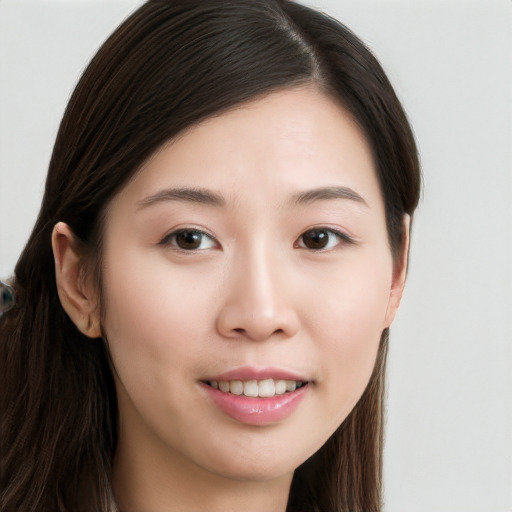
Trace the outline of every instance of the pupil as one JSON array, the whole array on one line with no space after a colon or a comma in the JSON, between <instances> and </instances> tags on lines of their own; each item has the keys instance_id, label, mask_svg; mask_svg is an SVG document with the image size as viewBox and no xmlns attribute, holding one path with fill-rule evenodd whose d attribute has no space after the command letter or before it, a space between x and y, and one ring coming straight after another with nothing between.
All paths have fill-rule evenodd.
<instances>
[{"instance_id":1,"label":"pupil","mask_svg":"<svg viewBox=\"0 0 512 512\"><path fill-rule=\"evenodd\" d=\"M328 242L329 236L326 231L318 230L311 230L303 235L303 241L306 247L313 249L320 249L325 248Z\"/></svg>"},{"instance_id":2,"label":"pupil","mask_svg":"<svg viewBox=\"0 0 512 512\"><path fill-rule=\"evenodd\" d=\"M176 242L179 247L183 249L196 249L200 246L201 242L201 233L194 231L181 231L176 236Z\"/></svg>"}]
</instances>

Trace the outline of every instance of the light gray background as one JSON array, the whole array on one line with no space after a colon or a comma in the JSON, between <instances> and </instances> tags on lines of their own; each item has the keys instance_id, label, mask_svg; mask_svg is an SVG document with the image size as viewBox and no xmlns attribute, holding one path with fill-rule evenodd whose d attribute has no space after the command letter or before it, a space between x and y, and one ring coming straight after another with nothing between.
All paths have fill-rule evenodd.
<instances>
[{"instance_id":1,"label":"light gray background","mask_svg":"<svg viewBox=\"0 0 512 512\"><path fill-rule=\"evenodd\" d=\"M512 2L508 0L455 1L317 0L314 4L347 24L370 45L385 67L412 120L421 151L425 182L424 198L415 221L408 286L401 311L392 331L389 365L389 386L385 478L386 512L512 512L512 318L512 61ZM8 277L36 219L51 150L63 109L79 74L102 41L140 1L134 0L0 0L0 277Z\"/></svg>"}]
</instances>

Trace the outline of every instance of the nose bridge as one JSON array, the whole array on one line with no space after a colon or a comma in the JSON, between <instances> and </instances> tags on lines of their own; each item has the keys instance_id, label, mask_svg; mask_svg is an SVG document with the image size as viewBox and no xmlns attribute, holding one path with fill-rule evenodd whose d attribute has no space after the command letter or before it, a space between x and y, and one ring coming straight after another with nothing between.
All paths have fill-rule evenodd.
<instances>
[{"instance_id":1,"label":"nose bridge","mask_svg":"<svg viewBox=\"0 0 512 512\"><path fill-rule=\"evenodd\" d=\"M298 328L298 319L291 300L283 267L276 245L259 238L251 241L245 248L241 248L233 254L230 269L228 273L225 300L219 315L218 326L223 335L231 336L238 336L242 335L255 340L264 340L276 333L287 336L292 336Z\"/></svg>"},{"instance_id":2,"label":"nose bridge","mask_svg":"<svg viewBox=\"0 0 512 512\"><path fill-rule=\"evenodd\" d=\"M276 260L276 256L267 245L263 243L255 244L248 253L237 262L241 268L241 274L242 278L241 283L245 283L244 289L247 299L247 306L262 313L266 311L270 314L284 298L285 291L280 284L276 271L278 267Z\"/></svg>"}]
</instances>

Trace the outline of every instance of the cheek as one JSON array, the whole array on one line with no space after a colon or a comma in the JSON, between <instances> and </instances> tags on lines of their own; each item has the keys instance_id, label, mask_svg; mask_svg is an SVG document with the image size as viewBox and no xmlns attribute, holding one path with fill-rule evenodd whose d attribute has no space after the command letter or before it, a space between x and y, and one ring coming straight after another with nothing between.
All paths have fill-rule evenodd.
<instances>
[{"instance_id":1,"label":"cheek","mask_svg":"<svg viewBox=\"0 0 512 512\"><path fill-rule=\"evenodd\" d=\"M105 317L105 329L113 362L120 377L126 387L133 386L136 393L136 382L141 381L155 389L168 384L170 374L177 377L185 374L193 363L191 354L200 355L203 350L201 340L208 340L208 331L214 320L210 317L215 296L215 284L197 276L192 282L186 272L177 272L162 256L153 258L147 254L127 251L117 258L118 250L107 258L104 275Z\"/></svg>"},{"instance_id":2,"label":"cheek","mask_svg":"<svg viewBox=\"0 0 512 512\"><path fill-rule=\"evenodd\" d=\"M322 378L318 385L329 391L329 407L334 418L333 427L337 426L348 414L357 402L369 381L374 366L382 332L385 327L385 318L391 282L391 264L386 256L381 260L373 258L368 260L363 256L344 270L332 275L321 295L322 301L312 302L309 318L309 324L312 339L316 339L319 345L323 368Z\"/></svg>"},{"instance_id":3,"label":"cheek","mask_svg":"<svg viewBox=\"0 0 512 512\"><path fill-rule=\"evenodd\" d=\"M350 344L356 340L368 338L368 334L383 331L391 287L392 269L391 257L384 253L380 259L377 254L369 252L355 254L339 265L331 267L320 276L315 276L308 281L316 287L311 286L308 295L310 299L308 306L310 312L308 316L309 320L314 326L319 328L323 325L324 329L330 333L327 339L332 339L336 346L343 347L345 343Z\"/></svg>"}]
</instances>

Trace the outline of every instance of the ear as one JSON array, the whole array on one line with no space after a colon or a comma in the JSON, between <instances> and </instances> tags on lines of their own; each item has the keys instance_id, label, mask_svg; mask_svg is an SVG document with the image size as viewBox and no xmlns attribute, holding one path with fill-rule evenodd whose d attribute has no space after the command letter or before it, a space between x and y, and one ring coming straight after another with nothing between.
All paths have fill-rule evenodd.
<instances>
[{"instance_id":1,"label":"ear","mask_svg":"<svg viewBox=\"0 0 512 512\"><path fill-rule=\"evenodd\" d=\"M410 216L405 213L403 220L403 231L400 252L394 263L393 273L391 286L385 321L385 327L389 328L394 320L400 304L403 294L406 279L410 240Z\"/></svg>"},{"instance_id":2,"label":"ear","mask_svg":"<svg viewBox=\"0 0 512 512\"><path fill-rule=\"evenodd\" d=\"M52 234L52 246L55 263L56 282L59 298L63 308L73 322L82 333L91 338L101 337L99 306L97 294L91 279L86 270L85 263L79 249L79 245L70 227L63 222L59 222L54 227Z\"/></svg>"}]
</instances>

